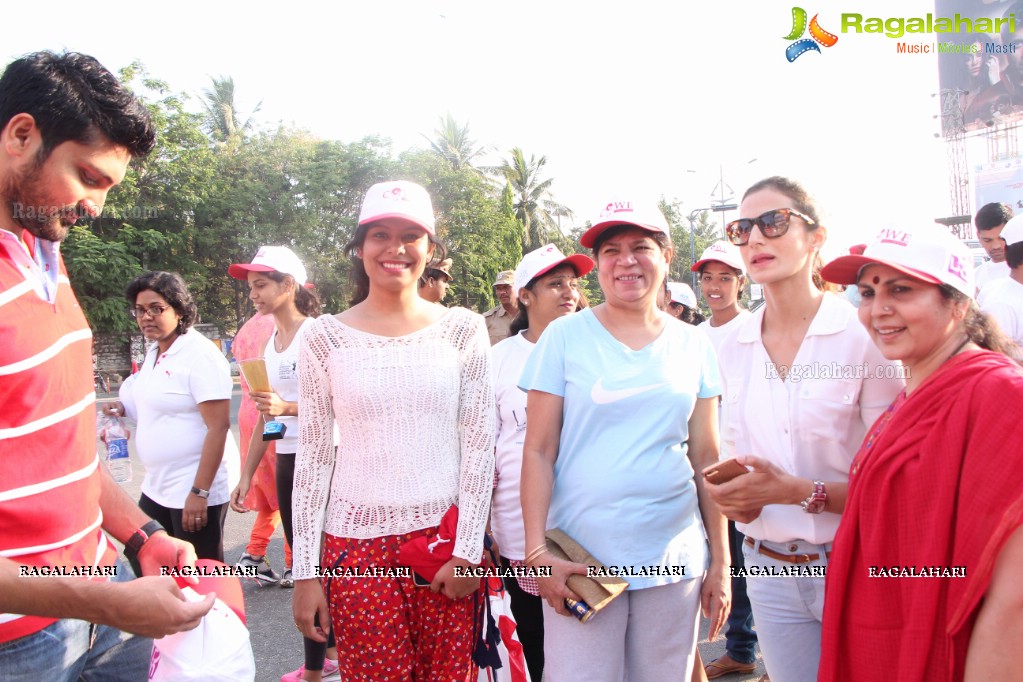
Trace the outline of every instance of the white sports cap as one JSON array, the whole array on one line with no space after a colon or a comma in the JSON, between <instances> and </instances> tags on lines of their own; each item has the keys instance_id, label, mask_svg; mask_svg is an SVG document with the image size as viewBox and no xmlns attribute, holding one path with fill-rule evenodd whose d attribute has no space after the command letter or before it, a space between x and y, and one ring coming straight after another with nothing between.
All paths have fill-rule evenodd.
<instances>
[{"instance_id":1,"label":"white sports cap","mask_svg":"<svg viewBox=\"0 0 1023 682\"><path fill-rule=\"evenodd\" d=\"M575 254L566 257L555 244L548 244L525 255L520 262L514 272L513 281L513 290L516 294L532 280L545 274L563 263L571 264L579 277L588 273L594 268L594 261L589 257L583 254Z\"/></svg>"},{"instance_id":2,"label":"white sports cap","mask_svg":"<svg viewBox=\"0 0 1023 682\"><path fill-rule=\"evenodd\" d=\"M827 264L820 272L825 280L840 284L855 284L863 267L872 264L884 264L919 280L934 284L946 284L972 298L975 292L972 256L967 246L943 227L926 225L912 228L883 228L873 242L867 245L862 255L847 255L839 257Z\"/></svg>"},{"instance_id":3,"label":"white sports cap","mask_svg":"<svg viewBox=\"0 0 1023 682\"><path fill-rule=\"evenodd\" d=\"M431 199L426 189L415 183L408 181L389 181L375 184L367 191L360 211L358 224L379 223L403 225L412 224L421 227L432 235L437 234Z\"/></svg>"},{"instance_id":4,"label":"white sports cap","mask_svg":"<svg viewBox=\"0 0 1023 682\"><path fill-rule=\"evenodd\" d=\"M228 272L231 277L241 280L246 280L249 272L267 272L274 271L292 276L301 287L307 283L307 273L305 267L295 253L285 246L261 246L250 264L233 264L228 268Z\"/></svg>"},{"instance_id":5,"label":"white sports cap","mask_svg":"<svg viewBox=\"0 0 1023 682\"><path fill-rule=\"evenodd\" d=\"M703 264L709 261L717 261L722 263L743 273L745 272L744 264L740 253L738 247L727 241L721 240L713 243L704 250L699 260L691 266L691 271L695 272L699 271Z\"/></svg>"},{"instance_id":6,"label":"white sports cap","mask_svg":"<svg viewBox=\"0 0 1023 682\"><path fill-rule=\"evenodd\" d=\"M1005 241L1007 246L1017 243L1023 242L1023 213L1009 220L1002 229L999 236Z\"/></svg>"},{"instance_id":7,"label":"white sports cap","mask_svg":"<svg viewBox=\"0 0 1023 682\"><path fill-rule=\"evenodd\" d=\"M694 309L698 308L696 297L692 288L687 284L679 282L668 282L668 288L671 298L671 302L680 303Z\"/></svg>"},{"instance_id":8,"label":"white sports cap","mask_svg":"<svg viewBox=\"0 0 1023 682\"><path fill-rule=\"evenodd\" d=\"M670 230L669 225L656 203L647 203L623 198L606 202L591 226L580 238L580 244L587 248L592 248L597 238L605 231L610 228L621 225L631 225L652 232L665 234L670 238Z\"/></svg>"}]
</instances>

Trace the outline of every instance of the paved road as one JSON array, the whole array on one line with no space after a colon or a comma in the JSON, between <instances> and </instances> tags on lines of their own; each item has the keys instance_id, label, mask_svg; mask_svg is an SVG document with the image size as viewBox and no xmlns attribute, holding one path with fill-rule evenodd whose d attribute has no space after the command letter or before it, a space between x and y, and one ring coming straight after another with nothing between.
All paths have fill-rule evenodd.
<instances>
[{"instance_id":1,"label":"paved road","mask_svg":"<svg viewBox=\"0 0 1023 682\"><path fill-rule=\"evenodd\" d=\"M291 591L274 586L262 587L254 581L243 581L246 602L247 620L257 671L256 682L278 682L281 675L296 669L303 663L301 639L294 626L291 614ZM245 550L254 514L240 514L230 511L225 526L225 558L230 565L236 562ZM706 641L708 622L704 620L701 624L700 642L699 647L704 661L709 661L724 653L724 640L722 636L715 642ZM144 472L134 451L134 439L128 442L133 464L133 480L123 486L135 499L139 498L139 488ZM274 535L268 552L272 566L279 573L283 571L283 532L279 527ZM743 676L734 674L720 679L724 682L744 682L758 679L765 671L758 658L758 667L754 674ZM231 407L233 434L237 441L236 416L241 394L236 386ZM678 678L666 678L665 682L687 682ZM109 398L101 397L100 402L105 402Z\"/></svg>"}]
</instances>

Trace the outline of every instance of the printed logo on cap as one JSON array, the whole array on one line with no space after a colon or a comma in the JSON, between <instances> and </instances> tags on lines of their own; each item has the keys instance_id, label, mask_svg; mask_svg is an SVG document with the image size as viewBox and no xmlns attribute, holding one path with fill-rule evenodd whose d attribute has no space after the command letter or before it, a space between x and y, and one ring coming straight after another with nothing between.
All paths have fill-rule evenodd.
<instances>
[{"instance_id":1,"label":"printed logo on cap","mask_svg":"<svg viewBox=\"0 0 1023 682\"><path fill-rule=\"evenodd\" d=\"M619 213L629 213L633 212L632 201L627 201L625 202L610 202L601 212L599 218L608 218Z\"/></svg>"},{"instance_id":2,"label":"printed logo on cap","mask_svg":"<svg viewBox=\"0 0 1023 682\"><path fill-rule=\"evenodd\" d=\"M707 250L708 253L719 253L727 255L730 253L720 242L714 242Z\"/></svg>"},{"instance_id":3,"label":"printed logo on cap","mask_svg":"<svg viewBox=\"0 0 1023 682\"><path fill-rule=\"evenodd\" d=\"M385 191L382 196L385 200L402 201L410 201L406 195L403 187L398 186Z\"/></svg>"},{"instance_id":4,"label":"printed logo on cap","mask_svg":"<svg viewBox=\"0 0 1023 682\"><path fill-rule=\"evenodd\" d=\"M967 282L967 277L965 264L962 261L956 254L950 254L947 272L954 276L963 282Z\"/></svg>"},{"instance_id":5,"label":"printed logo on cap","mask_svg":"<svg viewBox=\"0 0 1023 682\"><path fill-rule=\"evenodd\" d=\"M910 234L904 231L895 230L890 228L886 228L879 233L878 238L881 243L886 243L895 244L901 246L908 246L908 242L910 239Z\"/></svg>"}]
</instances>

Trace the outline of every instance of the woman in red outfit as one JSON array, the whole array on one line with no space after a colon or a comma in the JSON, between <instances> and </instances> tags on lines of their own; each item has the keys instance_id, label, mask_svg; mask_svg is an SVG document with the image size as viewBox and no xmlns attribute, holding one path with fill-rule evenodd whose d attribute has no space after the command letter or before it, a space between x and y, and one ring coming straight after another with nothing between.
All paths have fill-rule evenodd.
<instances>
[{"instance_id":1,"label":"woman in red outfit","mask_svg":"<svg viewBox=\"0 0 1023 682\"><path fill-rule=\"evenodd\" d=\"M862 297L858 316L886 358L903 362L907 388L871 428L851 467L848 499L827 571L820 681L900 680L904 682L1023 679L1022 670L1007 664L1006 654L1023 640L1023 587L1017 575L1023 559L1023 487L1018 483L1023 464L1023 372L1012 358L1020 353L979 310L972 298L974 288L971 256L963 243L941 228L926 226L913 230L885 229L861 256L842 256L823 269L823 276L834 283L857 285Z\"/></svg>"}]
</instances>

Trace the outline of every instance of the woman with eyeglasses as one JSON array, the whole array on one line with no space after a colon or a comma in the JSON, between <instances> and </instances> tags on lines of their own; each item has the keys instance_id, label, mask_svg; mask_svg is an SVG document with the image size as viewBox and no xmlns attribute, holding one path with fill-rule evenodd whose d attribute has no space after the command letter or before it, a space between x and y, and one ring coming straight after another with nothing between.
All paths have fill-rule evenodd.
<instances>
[{"instance_id":1,"label":"woman with eyeglasses","mask_svg":"<svg viewBox=\"0 0 1023 682\"><path fill-rule=\"evenodd\" d=\"M747 586L763 657L772 682L811 682L817 680L826 566L845 502L849 468L857 446L869 427L904 386L896 364L883 358L855 317L855 310L844 300L828 292L820 274L820 250L827 236L814 201L802 186L788 178L770 177L747 189L740 207L740 218L726 225L726 237L739 248L748 275L764 287L766 303L720 345L718 354L724 388L722 427L722 459L734 457L750 471L725 483L708 485L712 498L746 537L743 548Z\"/></svg>"},{"instance_id":2,"label":"woman with eyeglasses","mask_svg":"<svg viewBox=\"0 0 1023 682\"><path fill-rule=\"evenodd\" d=\"M146 470L141 487L140 508L163 525L170 535L192 543L198 557L224 561L223 532L231 488L238 479L239 453L230 429L230 401L233 385L228 361L212 342L191 328L197 314L196 304L183 279L177 273L149 272L134 278L125 289L130 311L150 346L140 370L126 380L120 389L119 400L105 409L111 415L126 416L136 421L136 451Z\"/></svg>"}]
</instances>

